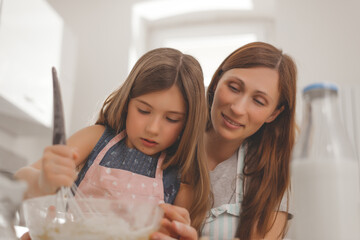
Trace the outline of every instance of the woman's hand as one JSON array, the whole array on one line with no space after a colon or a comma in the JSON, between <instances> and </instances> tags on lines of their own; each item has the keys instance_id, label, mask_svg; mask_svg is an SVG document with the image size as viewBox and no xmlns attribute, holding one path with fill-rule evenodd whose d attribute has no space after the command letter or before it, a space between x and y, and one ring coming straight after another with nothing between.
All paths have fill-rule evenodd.
<instances>
[{"instance_id":1,"label":"woman's hand","mask_svg":"<svg viewBox=\"0 0 360 240\"><path fill-rule=\"evenodd\" d=\"M78 158L78 154L71 147L64 145L53 145L45 148L43 155L41 159L41 165L39 181L39 188L46 194L50 194L56 192L57 189L62 186L71 186L74 181L75 181L77 176L75 160Z\"/></svg>"},{"instance_id":2,"label":"woman's hand","mask_svg":"<svg viewBox=\"0 0 360 240\"><path fill-rule=\"evenodd\" d=\"M175 239L188 240L197 240L198 238L196 230L190 226L191 220L188 211L184 208L168 204L161 204L161 206L164 211L164 218L162 219L161 226L159 231L154 233L150 237L150 239L155 240L171 240Z\"/></svg>"}]
</instances>

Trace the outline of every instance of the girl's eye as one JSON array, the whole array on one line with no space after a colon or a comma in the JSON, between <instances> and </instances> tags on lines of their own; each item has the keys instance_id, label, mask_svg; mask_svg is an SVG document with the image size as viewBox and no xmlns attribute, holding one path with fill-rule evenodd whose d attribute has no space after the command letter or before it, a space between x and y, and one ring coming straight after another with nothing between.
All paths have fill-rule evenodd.
<instances>
[{"instance_id":1,"label":"girl's eye","mask_svg":"<svg viewBox=\"0 0 360 240\"><path fill-rule=\"evenodd\" d=\"M138 109L139 113L144 114L148 114L151 112L144 110L143 110L139 108Z\"/></svg>"},{"instance_id":2,"label":"girl's eye","mask_svg":"<svg viewBox=\"0 0 360 240\"><path fill-rule=\"evenodd\" d=\"M178 119L174 119L167 117L167 119L166 117L167 121L171 122L172 123L176 123L180 121Z\"/></svg>"}]
</instances>

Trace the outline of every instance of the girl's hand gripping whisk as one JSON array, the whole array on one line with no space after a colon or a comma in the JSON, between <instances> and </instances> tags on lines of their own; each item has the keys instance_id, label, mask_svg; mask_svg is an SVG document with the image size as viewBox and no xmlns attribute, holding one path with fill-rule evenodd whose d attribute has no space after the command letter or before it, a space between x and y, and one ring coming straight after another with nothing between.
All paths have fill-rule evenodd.
<instances>
[{"instance_id":1,"label":"girl's hand gripping whisk","mask_svg":"<svg viewBox=\"0 0 360 240\"><path fill-rule=\"evenodd\" d=\"M47 178L52 181L54 187L61 186L57 193L57 201L56 208L61 211L66 212L68 207L68 201L73 200L74 194L70 188L76 176L75 168L76 169L74 158L76 158L76 154L73 153L71 148L66 146L66 139L64 119L60 88L55 68L52 68L53 86L53 101L54 105L53 124L53 146L46 149L44 154L42 174L40 178ZM51 161L47 161L47 159L51 159Z\"/></svg>"}]
</instances>

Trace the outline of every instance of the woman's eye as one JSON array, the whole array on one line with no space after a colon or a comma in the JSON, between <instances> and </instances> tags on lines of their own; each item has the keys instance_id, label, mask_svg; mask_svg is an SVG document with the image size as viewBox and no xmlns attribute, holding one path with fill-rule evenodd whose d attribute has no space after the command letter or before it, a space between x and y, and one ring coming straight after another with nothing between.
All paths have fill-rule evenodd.
<instances>
[{"instance_id":1,"label":"woman's eye","mask_svg":"<svg viewBox=\"0 0 360 240\"><path fill-rule=\"evenodd\" d=\"M144 114L148 114L151 112L144 110L143 110L139 108L138 109L139 113Z\"/></svg>"},{"instance_id":2,"label":"woman's eye","mask_svg":"<svg viewBox=\"0 0 360 240\"><path fill-rule=\"evenodd\" d=\"M256 99L253 100L258 104L262 106L266 105L265 104L263 101Z\"/></svg>"},{"instance_id":3,"label":"woman's eye","mask_svg":"<svg viewBox=\"0 0 360 240\"><path fill-rule=\"evenodd\" d=\"M241 91L240 90L238 87L230 84L229 87L232 91L237 92Z\"/></svg>"}]
</instances>

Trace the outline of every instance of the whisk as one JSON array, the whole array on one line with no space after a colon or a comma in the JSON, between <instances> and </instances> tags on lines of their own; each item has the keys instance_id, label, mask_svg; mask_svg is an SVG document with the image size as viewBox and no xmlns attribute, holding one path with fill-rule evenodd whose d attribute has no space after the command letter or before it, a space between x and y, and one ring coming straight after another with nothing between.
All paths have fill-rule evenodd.
<instances>
[{"instance_id":1,"label":"whisk","mask_svg":"<svg viewBox=\"0 0 360 240\"><path fill-rule=\"evenodd\" d=\"M55 208L57 212L66 213L70 213L65 215L66 217L77 218L84 218L84 212L90 213L94 215L98 212L90 204L86 204L86 201L82 201L82 206L79 206L77 199L84 199L85 197L77 188L74 183L71 187L67 187L63 186L57 191ZM66 139L64 119L63 109L60 88L56 70L53 66L52 70L53 86L53 102L54 106L53 115L53 145L58 144L66 145ZM76 199L74 198L76 193Z\"/></svg>"}]
</instances>

